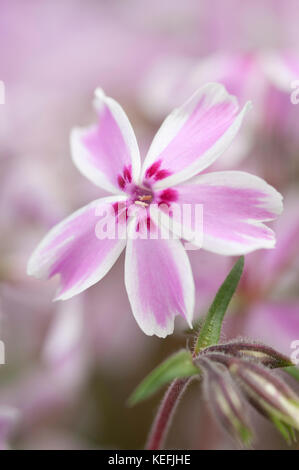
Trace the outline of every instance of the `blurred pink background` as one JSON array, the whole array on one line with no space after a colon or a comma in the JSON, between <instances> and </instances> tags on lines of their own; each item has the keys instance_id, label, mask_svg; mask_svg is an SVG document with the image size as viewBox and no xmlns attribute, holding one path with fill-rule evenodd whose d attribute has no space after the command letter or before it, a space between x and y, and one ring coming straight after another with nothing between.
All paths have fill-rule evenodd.
<instances>
[{"instance_id":1,"label":"blurred pink background","mask_svg":"<svg viewBox=\"0 0 299 470\"><path fill-rule=\"evenodd\" d=\"M164 340L144 335L132 317L123 282L123 256L101 282L76 298L64 302L52 303L57 281L43 282L26 277L26 265L29 255L49 228L76 209L104 194L79 174L70 159L69 134L72 126L89 124L94 118L91 104L94 90L98 85L121 103L133 124L144 156L151 139L167 113L206 81L220 81L243 102L250 98L254 109L231 149L217 163L217 168L243 169L262 176L285 196L285 212L275 225L278 241L276 250L263 250L246 256L244 276L225 323L224 338L241 335L262 340L290 356L292 341L299 340L298 242L299 234L298 193L299 171L299 105L291 102L292 82L299 79L298 0L252 0L246 3L235 0L170 0L149 2L140 0L45 0L0 0L0 80L5 84L5 103L0 105L0 339L5 343L6 365L0 365L0 448L39 449L142 448L161 394L135 409L125 406L128 396L144 376L170 353L185 345L182 322L177 321L174 335ZM167 441L167 448L212 449L235 449L235 444L219 429L202 398L199 384L194 384L185 396ZM192 250L189 254L196 283L196 317L203 315L234 260L204 252ZM266 421L254 415L258 430L257 448L277 449L287 447Z\"/></svg>"}]
</instances>

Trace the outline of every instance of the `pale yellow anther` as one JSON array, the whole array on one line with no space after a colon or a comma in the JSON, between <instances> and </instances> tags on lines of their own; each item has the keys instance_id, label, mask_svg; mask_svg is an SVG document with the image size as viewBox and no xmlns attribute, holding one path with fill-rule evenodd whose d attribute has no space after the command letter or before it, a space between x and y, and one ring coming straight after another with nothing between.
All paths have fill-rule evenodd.
<instances>
[{"instance_id":1,"label":"pale yellow anther","mask_svg":"<svg viewBox=\"0 0 299 470\"><path fill-rule=\"evenodd\" d=\"M152 195L140 195L139 197L138 195L138 200L135 201L135 204L145 207L147 207L152 200Z\"/></svg>"},{"instance_id":2,"label":"pale yellow anther","mask_svg":"<svg viewBox=\"0 0 299 470\"><path fill-rule=\"evenodd\" d=\"M147 201L151 202L152 198L152 196L150 195L142 195L144 196L139 196L139 200L142 201Z\"/></svg>"},{"instance_id":3,"label":"pale yellow anther","mask_svg":"<svg viewBox=\"0 0 299 470\"><path fill-rule=\"evenodd\" d=\"M138 200L134 202L136 203L134 204L141 206L146 207L149 205L146 203Z\"/></svg>"}]
</instances>

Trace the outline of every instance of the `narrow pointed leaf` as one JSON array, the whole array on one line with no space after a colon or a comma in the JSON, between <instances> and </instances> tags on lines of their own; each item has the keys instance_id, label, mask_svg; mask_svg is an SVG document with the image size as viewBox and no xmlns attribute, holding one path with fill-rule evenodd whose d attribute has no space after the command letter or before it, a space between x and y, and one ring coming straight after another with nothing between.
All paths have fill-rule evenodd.
<instances>
[{"instance_id":1,"label":"narrow pointed leaf","mask_svg":"<svg viewBox=\"0 0 299 470\"><path fill-rule=\"evenodd\" d=\"M209 310L203 325L198 336L194 352L197 355L201 349L218 343L220 336L223 319L231 299L236 289L242 274L244 263L244 258L242 255L235 264L227 277L219 289Z\"/></svg>"},{"instance_id":2,"label":"narrow pointed leaf","mask_svg":"<svg viewBox=\"0 0 299 470\"><path fill-rule=\"evenodd\" d=\"M129 406L132 406L146 399L152 395L164 385L177 378L189 377L193 375L199 374L199 369L193 364L191 352L186 350L182 350L167 359L151 372L141 383L135 390L128 401Z\"/></svg>"}]
</instances>

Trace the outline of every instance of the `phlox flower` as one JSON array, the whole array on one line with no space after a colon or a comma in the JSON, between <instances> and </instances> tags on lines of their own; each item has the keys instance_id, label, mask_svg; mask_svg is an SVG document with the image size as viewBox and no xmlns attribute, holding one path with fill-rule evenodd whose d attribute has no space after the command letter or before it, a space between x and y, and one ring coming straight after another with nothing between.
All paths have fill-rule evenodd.
<instances>
[{"instance_id":1,"label":"phlox flower","mask_svg":"<svg viewBox=\"0 0 299 470\"><path fill-rule=\"evenodd\" d=\"M75 128L71 134L71 146L73 161L80 171L95 184L113 195L92 202L70 216L52 229L35 250L28 263L28 274L48 279L56 275L60 275L60 287L55 300L68 299L98 282L110 269L126 246L125 271L125 283L133 314L140 327L146 334L164 337L173 332L175 315L180 315L191 325L194 305L194 281L188 257L183 244L177 235L184 233L184 239L199 245L194 216L183 222L172 213L172 207L185 204L192 208L199 203L203 208L203 218L202 235L199 247L222 255L239 255L261 248L273 248L275 243L274 232L262 222L274 219L282 210L281 195L263 180L248 173L232 171L199 174L215 161L228 147L240 128L244 116L249 107L247 102L240 112L236 98L228 94L222 85L210 83L197 90L181 107L176 109L166 118L153 141L142 165L134 132L125 113L118 103L98 89L95 94L95 106L98 117L97 124L87 128ZM98 238L95 234L101 208L108 210L108 218L116 224L124 224L130 236ZM168 224L176 236L167 238L162 236L144 238L137 236L142 224L146 231L159 233ZM125 217L120 217L116 207L122 206ZM126 217L132 207L135 211L133 217Z\"/></svg>"}]
</instances>

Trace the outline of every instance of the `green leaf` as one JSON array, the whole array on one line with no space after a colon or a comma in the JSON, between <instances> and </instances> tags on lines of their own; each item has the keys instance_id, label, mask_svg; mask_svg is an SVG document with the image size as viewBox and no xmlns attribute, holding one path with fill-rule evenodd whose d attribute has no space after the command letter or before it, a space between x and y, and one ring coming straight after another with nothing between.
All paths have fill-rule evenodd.
<instances>
[{"instance_id":1,"label":"green leaf","mask_svg":"<svg viewBox=\"0 0 299 470\"><path fill-rule=\"evenodd\" d=\"M191 352L184 349L171 356L162 363L149 374L134 391L128 401L129 406L132 406L146 399L152 395L164 385L177 378L182 378L192 376L200 373L198 368L193 364Z\"/></svg>"},{"instance_id":2,"label":"green leaf","mask_svg":"<svg viewBox=\"0 0 299 470\"><path fill-rule=\"evenodd\" d=\"M240 437L241 442L245 447L249 447L252 443L253 439L253 434L251 430L247 427L243 425L244 426L240 426L238 430L239 434L239 439Z\"/></svg>"},{"instance_id":3,"label":"green leaf","mask_svg":"<svg viewBox=\"0 0 299 470\"><path fill-rule=\"evenodd\" d=\"M273 416L272 415L271 419L276 428L280 433L289 445L290 445L294 442L296 442L296 437L294 428L288 424L284 423L277 418Z\"/></svg>"},{"instance_id":4,"label":"green leaf","mask_svg":"<svg viewBox=\"0 0 299 470\"><path fill-rule=\"evenodd\" d=\"M218 343L220 336L223 319L231 299L236 289L242 274L244 263L244 258L242 255L235 264L227 277L219 289L209 310L203 325L198 336L194 352L197 355L201 349Z\"/></svg>"},{"instance_id":5,"label":"green leaf","mask_svg":"<svg viewBox=\"0 0 299 470\"><path fill-rule=\"evenodd\" d=\"M289 367L285 367L283 370L290 374L290 375L298 381L299 381L299 368L295 366L291 366Z\"/></svg>"}]
</instances>

